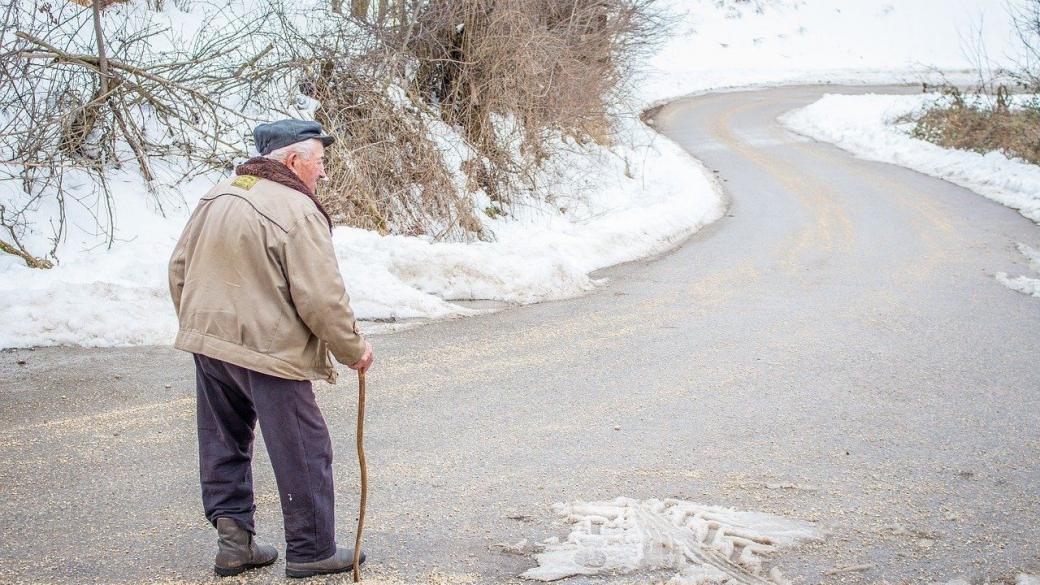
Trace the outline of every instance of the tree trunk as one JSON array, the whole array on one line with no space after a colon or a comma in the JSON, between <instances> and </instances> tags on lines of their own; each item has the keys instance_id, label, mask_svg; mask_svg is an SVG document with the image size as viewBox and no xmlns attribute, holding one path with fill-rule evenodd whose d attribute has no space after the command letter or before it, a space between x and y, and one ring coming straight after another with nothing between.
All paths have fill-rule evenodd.
<instances>
[{"instance_id":1,"label":"tree trunk","mask_svg":"<svg viewBox=\"0 0 1040 585\"><path fill-rule=\"evenodd\" d=\"M360 20L366 20L368 15L369 10L370 0L351 0L351 16Z\"/></svg>"},{"instance_id":2,"label":"tree trunk","mask_svg":"<svg viewBox=\"0 0 1040 585\"><path fill-rule=\"evenodd\" d=\"M104 96L108 95L109 84L107 58L104 43L104 39L100 17L100 0L95 0L91 4L95 36L98 54L98 63L100 74L100 94Z\"/></svg>"}]
</instances>

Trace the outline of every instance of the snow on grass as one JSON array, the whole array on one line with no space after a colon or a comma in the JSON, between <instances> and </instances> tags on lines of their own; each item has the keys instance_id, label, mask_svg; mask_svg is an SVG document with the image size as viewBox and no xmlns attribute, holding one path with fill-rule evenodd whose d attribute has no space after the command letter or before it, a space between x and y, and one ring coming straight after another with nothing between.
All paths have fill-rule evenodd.
<instances>
[{"instance_id":1,"label":"snow on grass","mask_svg":"<svg viewBox=\"0 0 1040 585\"><path fill-rule=\"evenodd\" d=\"M554 505L554 510L565 519L572 529L564 542L551 538L544 543L544 552L534 555L539 565L521 574L522 578L543 581L551 581L577 575L599 575L661 570L676 571L668 583L672 585L697 585L704 583L758 584L787 582L776 568L766 571L763 563L765 558L780 548L822 538L823 534L812 524L763 513L736 511L728 508L702 505L680 500L638 500L621 497L609 502L575 502Z\"/></svg>"},{"instance_id":2,"label":"snow on grass","mask_svg":"<svg viewBox=\"0 0 1040 585\"><path fill-rule=\"evenodd\" d=\"M984 154L967 151L948 149L923 140L915 139L907 134L910 124L897 124L898 118L947 99L937 94L903 95L843 95L827 94L816 103L780 116L780 121L791 130L823 141L830 142L862 158L901 165L963 186L1018 211L1031 220L1040 223L1040 166L1030 164L995 151Z\"/></svg>"}]
</instances>

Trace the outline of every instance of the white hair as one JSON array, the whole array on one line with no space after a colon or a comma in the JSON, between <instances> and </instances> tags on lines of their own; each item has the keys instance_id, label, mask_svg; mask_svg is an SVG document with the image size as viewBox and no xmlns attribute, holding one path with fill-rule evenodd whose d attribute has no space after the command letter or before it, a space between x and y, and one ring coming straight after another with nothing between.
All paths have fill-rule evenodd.
<instances>
[{"instance_id":1,"label":"white hair","mask_svg":"<svg viewBox=\"0 0 1040 585\"><path fill-rule=\"evenodd\" d=\"M308 139L276 149L265 155L265 158L272 159L284 163L290 153L296 153L297 155L307 159L313 158L316 154L316 146L321 143L316 139Z\"/></svg>"}]
</instances>

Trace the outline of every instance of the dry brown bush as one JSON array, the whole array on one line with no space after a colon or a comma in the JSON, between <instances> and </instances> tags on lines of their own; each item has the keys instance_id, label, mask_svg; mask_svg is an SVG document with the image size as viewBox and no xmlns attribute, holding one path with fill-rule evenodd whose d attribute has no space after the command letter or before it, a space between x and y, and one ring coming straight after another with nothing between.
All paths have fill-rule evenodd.
<instances>
[{"instance_id":1,"label":"dry brown bush","mask_svg":"<svg viewBox=\"0 0 1040 585\"><path fill-rule=\"evenodd\" d=\"M349 85L342 83L346 76L337 76L334 83L316 83L312 95L322 102L315 116L331 134L340 137L340 144L328 151L326 169L329 179L327 187L320 190L319 196L336 222L377 231L381 233L426 234L438 239L448 237L462 239L468 234L480 235L481 225L473 215L472 202L456 189L440 149L430 138L426 120L416 109L389 97L387 88L372 87L357 80Z\"/></svg>"},{"instance_id":2,"label":"dry brown bush","mask_svg":"<svg viewBox=\"0 0 1040 585\"><path fill-rule=\"evenodd\" d=\"M299 79L299 92L318 103L313 116L340 141L326 152L326 169L329 179L317 193L337 224L376 230L383 234L426 234L438 238L463 239L480 235L480 224L473 215L471 201L454 184L453 175L438 144L432 141L429 122L435 119L423 104L402 94L404 57L390 41L403 30L388 19L376 24L334 14L318 35L313 28L300 28L287 10L274 11L284 17L279 32L285 42L279 43L283 72Z\"/></svg>"},{"instance_id":3,"label":"dry brown bush","mask_svg":"<svg viewBox=\"0 0 1040 585\"><path fill-rule=\"evenodd\" d=\"M566 135L581 143L589 141L604 145L610 144L611 115L619 107L623 82L635 57L655 44L662 31L661 23L654 19L649 0L431 0L414 15L417 33L403 47L419 61L413 87L425 102L437 107L445 122L461 127L469 143L483 156L467 164L472 182L482 187L494 200L509 203L519 184L529 183L532 172L553 154L555 139Z\"/></svg>"},{"instance_id":4,"label":"dry brown bush","mask_svg":"<svg viewBox=\"0 0 1040 585\"><path fill-rule=\"evenodd\" d=\"M983 153L997 151L1011 157L1016 157L1034 164L1040 164L1040 103L1034 103L1018 108L1011 107L1011 99L1005 86L1000 86L991 106L978 100L965 98L960 90L952 86L947 86L942 90L950 99L950 105L930 108L910 119L916 123L911 132L912 136L946 147Z\"/></svg>"},{"instance_id":5,"label":"dry brown bush","mask_svg":"<svg viewBox=\"0 0 1040 585\"><path fill-rule=\"evenodd\" d=\"M483 190L495 203L496 213L508 208L524 192L537 191L537 169L556 152L560 137L609 145L611 118L619 109L628 68L641 51L650 48L663 32L649 8L651 0L435 0L419 2L380 2L366 19L345 19L324 34L291 32L288 44L301 53L292 60L304 70L303 93L321 102L315 118L343 136L345 145L329 151L330 182L321 196L340 222L390 233L426 234L438 238L485 238L468 192ZM460 167L467 179L462 189L455 183L438 144L429 138L429 122L438 118L461 132L470 154Z\"/></svg>"}]
</instances>

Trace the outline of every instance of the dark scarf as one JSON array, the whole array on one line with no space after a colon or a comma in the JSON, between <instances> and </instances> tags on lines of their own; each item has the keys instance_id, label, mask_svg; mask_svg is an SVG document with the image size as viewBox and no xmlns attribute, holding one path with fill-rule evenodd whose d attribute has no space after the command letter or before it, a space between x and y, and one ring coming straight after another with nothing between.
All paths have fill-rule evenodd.
<instances>
[{"instance_id":1,"label":"dark scarf","mask_svg":"<svg viewBox=\"0 0 1040 585\"><path fill-rule=\"evenodd\" d=\"M249 175L272 181L299 192L311 199L328 222L330 234L332 230L332 220L323 206L311 191L299 178L295 173L282 163L276 160L263 157L255 157L236 167L235 171L237 175Z\"/></svg>"}]
</instances>

